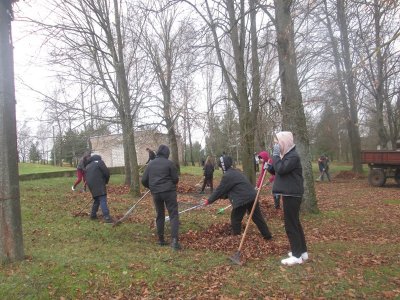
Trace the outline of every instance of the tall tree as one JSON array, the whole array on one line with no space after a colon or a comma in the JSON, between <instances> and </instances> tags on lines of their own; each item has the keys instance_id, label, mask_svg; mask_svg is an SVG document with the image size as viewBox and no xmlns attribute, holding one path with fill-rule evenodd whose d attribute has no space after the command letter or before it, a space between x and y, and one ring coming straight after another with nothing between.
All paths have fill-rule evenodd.
<instances>
[{"instance_id":1,"label":"tall tree","mask_svg":"<svg viewBox=\"0 0 400 300\"><path fill-rule=\"evenodd\" d=\"M17 148L15 98L13 50L11 30L12 10L12 1L8 0L0 1L0 169L2 170L0 176L0 263L5 263L17 260L22 260L24 256L21 214L19 189L18 168L18 153Z\"/></svg>"},{"instance_id":2,"label":"tall tree","mask_svg":"<svg viewBox=\"0 0 400 300\"><path fill-rule=\"evenodd\" d=\"M133 194L140 194L140 186L136 151L135 146L134 131L135 117L143 99L136 96L146 88L139 83L143 77L143 70L139 66L140 60L136 56L138 34L142 34L140 25L131 10L135 7L126 1L118 0L109 1L99 0L78 0L76 1L62 1L48 5L53 8L52 15L60 14L55 24L49 24L45 26L53 39L55 49L52 53L54 57L54 61L60 64L68 62L68 67L72 70L84 73L79 78L85 78L86 82L97 87L98 94L102 95L106 103L112 103L116 111L122 128L125 163L126 183L130 185ZM66 79L74 78L74 71L67 74ZM127 12L130 18L123 18L122 11ZM126 30L129 26L138 31ZM59 47L61 41L64 48ZM127 21L131 22L128 27ZM128 32L131 36L127 37Z\"/></svg>"},{"instance_id":3,"label":"tall tree","mask_svg":"<svg viewBox=\"0 0 400 300\"><path fill-rule=\"evenodd\" d=\"M307 127L297 73L296 56L295 50L293 21L291 16L292 0L275 0L275 20L277 36L277 41L279 64L279 70L281 85L282 109L282 129L292 131L294 135L295 141L302 161L305 191L304 200L302 207L309 212L318 212L317 199L316 199L310 152L309 139Z\"/></svg>"},{"instance_id":4,"label":"tall tree","mask_svg":"<svg viewBox=\"0 0 400 300\"><path fill-rule=\"evenodd\" d=\"M180 76L186 76L190 74L191 67L193 60L189 59L188 52L192 51L191 44L195 38L195 33L189 17L182 17L177 7L164 8L162 2L157 4L157 9L153 19L149 22L145 33L143 46L150 61L157 80L158 88L161 92L161 97L155 97L158 101L158 106L162 113L163 124L167 131L171 153L171 157L180 172L177 138L177 121L181 111L185 109L184 103L179 105L176 98L175 100L174 93Z\"/></svg>"},{"instance_id":5,"label":"tall tree","mask_svg":"<svg viewBox=\"0 0 400 300\"><path fill-rule=\"evenodd\" d=\"M190 1L186 1L198 14L206 24L212 35L212 45L217 57L218 65L221 69L224 82L227 86L229 98L237 109L240 127L240 146L241 156L243 163L243 170L251 182L255 182L255 173L253 165L253 161L255 132L257 116L259 111L260 96L260 76L258 52L257 25L257 9L253 0L246 1L242 0L233 1L229 0L220 1L204 0L202 5L195 5ZM205 10L201 11L201 7Z\"/></svg>"},{"instance_id":6,"label":"tall tree","mask_svg":"<svg viewBox=\"0 0 400 300\"><path fill-rule=\"evenodd\" d=\"M399 59L400 61L399 50L395 45L397 39L400 35L400 19L397 17L400 11L400 5L394 1L390 1L374 0L373 2L369 1L360 2L352 9L354 18L357 20L357 31L356 35L360 41L358 45L362 47L355 47L354 51L362 62L358 65L362 71L362 76L356 78L361 86L373 97L372 103L367 112L374 116L373 130L377 133L379 139L378 143L382 149L391 147L395 149L395 145L400 133L400 122L396 115L396 95L398 91L398 85L395 83L400 73Z\"/></svg>"},{"instance_id":7,"label":"tall tree","mask_svg":"<svg viewBox=\"0 0 400 300\"><path fill-rule=\"evenodd\" d=\"M327 29L333 55L335 69L335 73L339 90L340 99L346 124L349 141L352 155L353 165L353 171L358 172L362 172L361 155L361 142L359 129L358 108L356 97L355 71L351 57L351 51L348 28L348 20L346 12L346 2L343 0L337 0L331 11L327 1L323 0L324 10L326 18L325 22ZM332 15L334 8L336 11L337 29L340 35L340 39L336 39Z\"/></svg>"}]
</instances>

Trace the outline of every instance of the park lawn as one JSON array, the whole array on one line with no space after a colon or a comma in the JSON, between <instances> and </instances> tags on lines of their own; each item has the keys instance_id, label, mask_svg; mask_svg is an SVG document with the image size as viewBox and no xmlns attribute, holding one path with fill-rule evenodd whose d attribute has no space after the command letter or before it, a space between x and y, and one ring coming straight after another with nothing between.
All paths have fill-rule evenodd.
<instances>
[{"instance_id":1,"label":"park lawn","mask_svg":"<svg viewBox=\"0 0 400 300\"><path fill-rule=\"evenodd\" d=\"M184 250L179 252L157 245L154 226L154 211L149 197L143 199L126 222L117 227L97 221L89 221L88 213L91 202L89 193L70 192L71 178L42 179L20 182L25 256L25 260L0 267L0 299L166 299L187 299L191 298L210 299L259 299L263 298L332 299L368 298L373 299L395 299L400 297L400 238L399 234L400 204L399 188L390 182L383 188L370 187L365 179L344 180L334 179L332 183L322 182L315 185L321 213L303 215L302 220L309 248L310 260L302 265L291 267L282 267L280 261L288 250L287 240L284 232L282 214L272 209L272 198L267 190L260 199L268 224L274 236L274 240L268 243L262 242L253 223L243 249L243 266L232 265L228 259L237 249L240 240L233 237L221 235L216 228L229 225L229 212L217 215L218 208L226 205L223 199L211 206L181 215L181 239ZM114 217L120 218L139 198L131 199L122 183L124 177L113 175L109 187L109 206ZM183 209L202 200L197 193L197 189L177 195ZM201 178L197 175L190 175L183 172L180 185L186 188L195 185ZM168 224L165 235L169 236Z\"/></svg>"},{"instance_id":2,"label":"park lawn","mask_svg":"<svg viewBox=\"0 0 400 300\"><path fill-rule=\"evenodd\" d=\"M69 170L73 170L76 168L70 167L63 167L55 166L47 164L26 163L25 163L19 163L18 165L19 169L19 173L20 175L25 174L46 173L51 172L55 172Z\"/></svg>"}]
</instances>

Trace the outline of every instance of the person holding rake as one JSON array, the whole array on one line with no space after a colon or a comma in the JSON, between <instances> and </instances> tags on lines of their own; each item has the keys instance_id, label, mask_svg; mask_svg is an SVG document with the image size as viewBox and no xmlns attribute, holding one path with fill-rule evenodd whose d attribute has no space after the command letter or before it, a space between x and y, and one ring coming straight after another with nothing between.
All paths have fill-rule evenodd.
<instances>
[{"instance_id":1,"label":"person holding rake","mask_svg":"<svg viewBox=\"0 0 400 300\"><path fill-rule=\"evenodd\" d=\"M272 165L272 160L269 156L268 152L266 151L262 151L258 154L259 158L261 167L261 171L258 178L256 185L256 189L258 189L262 188L261 183L262 185L262 179L264 175L265 171L267 171L271 174ZM280 195L276 194L273 194L274 204L275 209L279 209L280 207ZM267 184L272 184L274 180L275 176L271 175L269 179Z\"/></svg>"},{"instance_id":2,"label":"person holding rake","mask_svg":"<svg viewBox=\"0 0 400 300\"><path fill-rule=\"evenodd\" d=\"M231 212L231 224L233 235L241 235L242 221L246 212L250 214L256 197L257 193L253 186L243 173L236 169L232 168L233 159L229 156L225 156L223 159L223 163L225 167L225 171L221 179L220 185L219 185L204 203L205 206L211 204L220 198L224 199L229 198L233 208ZM261 234L265 240L271 240L272 236L265 220L263 216L258 202L257 201L252 219L258 228Z\"/></svg>"},{"instance_id":3,"label":"person holding rake","mask_svg":"<svg viewBox=\"0 0 400 300\"><path fill-rule=\"evenodd\" d=\"M179 242L179 217L177 197L177 193L176 189L179 181L179 175L175 163L168 159L170 154L170 150L168 146L164 145L160 145L158 149L156 158L150 162L144 173L141 181L144 187L148 188L151 192L156 212L156 227L160 246L168 245L164 238L165 220L165 208L167 209L171 226L171 246L173 250L181 250L181 246Z\"/></svg>"},{"instance_id":4,"label":"person holding rake","mask_svg":"<svg viewBox=\"0 0 400 300\"><path fill-rule=\"evenodd\" d=\"M308 259L307 247L304 232L299 217L302 198L304 191L303 183L302 166L293 139L293 134L288 131L283 131L276 134L275 143L273 147L272 170L275 174L274 184L272 190L274 194L282 195L283 203L284 220L285 230L290 244L291 252L288 253L289 257L281 260L281 264L290 266L302 263Z\"/></svg>"}]
</instances>

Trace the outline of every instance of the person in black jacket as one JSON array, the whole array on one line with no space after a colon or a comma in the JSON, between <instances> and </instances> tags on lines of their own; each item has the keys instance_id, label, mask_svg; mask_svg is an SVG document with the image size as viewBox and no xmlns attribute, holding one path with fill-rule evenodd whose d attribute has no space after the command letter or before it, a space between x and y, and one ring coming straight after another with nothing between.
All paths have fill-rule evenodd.
<instances>
[{"instance_id":1,"label":"person in black jacket","mask_svg":"<svg viewBox=\"0 0 400 300\"><path fill-rule=\"evenodd\" d=\"M275 144L273 147L273 171L275 176L272 193L282 195L283 203L285 229L291 249L288 258L281 260L281 263L285 265L293 265L303 263L308 257L306 242L302 226L299 219L300 207L304 191L302 169L300 158L296 150L293 140L293 133L286 131L277 133Z\"/></svg>"},{"instance_id":2,"label":"person in black jacket","mask_svg":"<svg viewBox=\"0 0 400 300\"><path fill-rule=\"evenodd\" d=\"M93 198L93 203L90 218L93 219L97 219L97 212L100 206L103 214L104 222L109 223L114 222L110 216L109 210L107 204L107 191L106 186L109 182L110 174L108 169L100 155L92 155L89 160L87 164L85 170L86 181Z\"/></svg>"},{"instance_id":3,"label":"person in black jacket","mask_svg":"<svg viewBox=\"0 0 400 300\"><path fill-rule=\"evenodd\" d=\"M204 172L203 171L204 179L203 184L201 189L200 194L204 194L204 191L207 184L211 187L210 188L211 192L213 192L213 180L214 166L213 159L209 156L208 156L205 163L203 168Z\"/></svg>"},{"instance_id":4,"label":"person in black jacket","mask_svg":"<svg viewBox=\"0 0 400 300\"><path fill-rule=\"evenodd\" d=\"M171 226L171 236L172 240L171 247L175 250L180 250L181 248L178 235L179 233L179 218L176 187L179 180L176 164L169 160L170 149L165 145L160 145L155 159L150 162L142 177L142 184L151 191L156 212L156 224L159 243L162 247L167 244L164 238L165 214L165 207L167 208Z\"/></svg>"},{"instance_id":5,"label":"person in black jacket","mask_svg":"<svg viewBox=\"0 0 400 300\"><path fill-rule=\"evenodd\" d=\"M154 151L149 148L146 148L146 151L148 151L148 155L149 155L148 159L146 163L146 166L151 160L155 159L156 155Z\"/></svg>"},{"instance_id":6,"label":"person in black jacket","mask_svg":"<svg viewBox=\"0 0 400 300\"><path fill-rule=\"evenodd\" d=\"M205 202L204 205L208 205L221 198L229 198L233 208L231 214L231 226L234 235L241 235L242 221L246 212L250 213L254 203L257 192L254 187L246 177L238 170L232 168L232 159L229 155L222 158L225 169L225 172L221 180L220 184ZM252 218L253 221L257 226L264 239L269 240L273 237L272 236L269 230L260 208L259 203L257 203Z\"/></svg>"}]
</instances>

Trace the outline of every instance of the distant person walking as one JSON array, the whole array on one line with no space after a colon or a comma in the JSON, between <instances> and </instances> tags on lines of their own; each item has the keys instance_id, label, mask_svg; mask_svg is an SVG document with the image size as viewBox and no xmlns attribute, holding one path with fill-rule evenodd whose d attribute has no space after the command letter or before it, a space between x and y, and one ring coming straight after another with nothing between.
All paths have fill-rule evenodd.
<instances>
[{"instance_id":1,"label":"distant person walking","mask_svg":"<svg viewBox=\"0 0 400 300\"><path fill-rule=\"evenodd\" d=\"M203 171L204 179L203 184L201 189L200 194L204 194L204 192L206 185L210 185L209 186L212 194L213 190L213 178L214 168L214 164L213 160L211 156L208 156L206 160L203 168L204 172Z\"/></svg>"},{"instance_id":2,"label":"distant person walking","mask_svg":"<svg viewBox=\"0 0 400 300\"><path fill-rule=\"evenodd\" d=\"M148 151L148 157L149 155L147 162L145 164L147 165L150 161L155 159L156 158L156 154L155 153L152 149L148 148L146 148L146 151Z\"/></svg>"},{"instance_id":3,"label":"distant person walking","mask_svg":"<svg viewBox=\"0 0 400 300\"><path fill-rule=\"evenodd\" d=\"M327 178L329 182L331 181L329 171L329 158L325 155L321 155L318 160L318 168L319 166L320 175L319 179L320 181L324 181L324 176L326 173Z\"/></svg>"},{"instance_id":4,"label":"distant person walking","mask_svg":"<svg viewBox=\"0 0 400 300\"><path fill-rule=\"evenodd\" d=\"M106 186L108 183L110 178L110 174L109 170L102 159L100 155L94 155L90 157L90 158L85 169L86 175L86 181L93 198L93 203L91 212L90 217L92 219L97 219L97 212L100 206L103 214L103 218L105 223L112 223L113 221L110 216L109 209L107 203L107 190Z\"/></svg>"},{"instance_id":5,"label":"distant person walking","mask_svg":"<svg viewBox=\"0 0 400 300\"><path fill-rule=\"evenodd\" d=\"M72 191L75 191L78 184L83 180L84 183L83 190L86 191L86 185L87 187L85 176L85 168L87 163L90 158L91 154L90 150L87 150L80 159L77 166L77 170L76 175L77 173L77 178L72 187Z\"/></svg>"},{"instance_id":6,"label":"distant person walking","mask_svg":"<svg viewBox=\"0 0 400 300\"><path fill-rule=\"evenodd\" d=\"M224 151L221 156L219 158L218 163L218 167L221 168L222 172L225 173L226 169L224 163L224 158L226 155L226 154Z\"/></svg>"}]
</instances>

